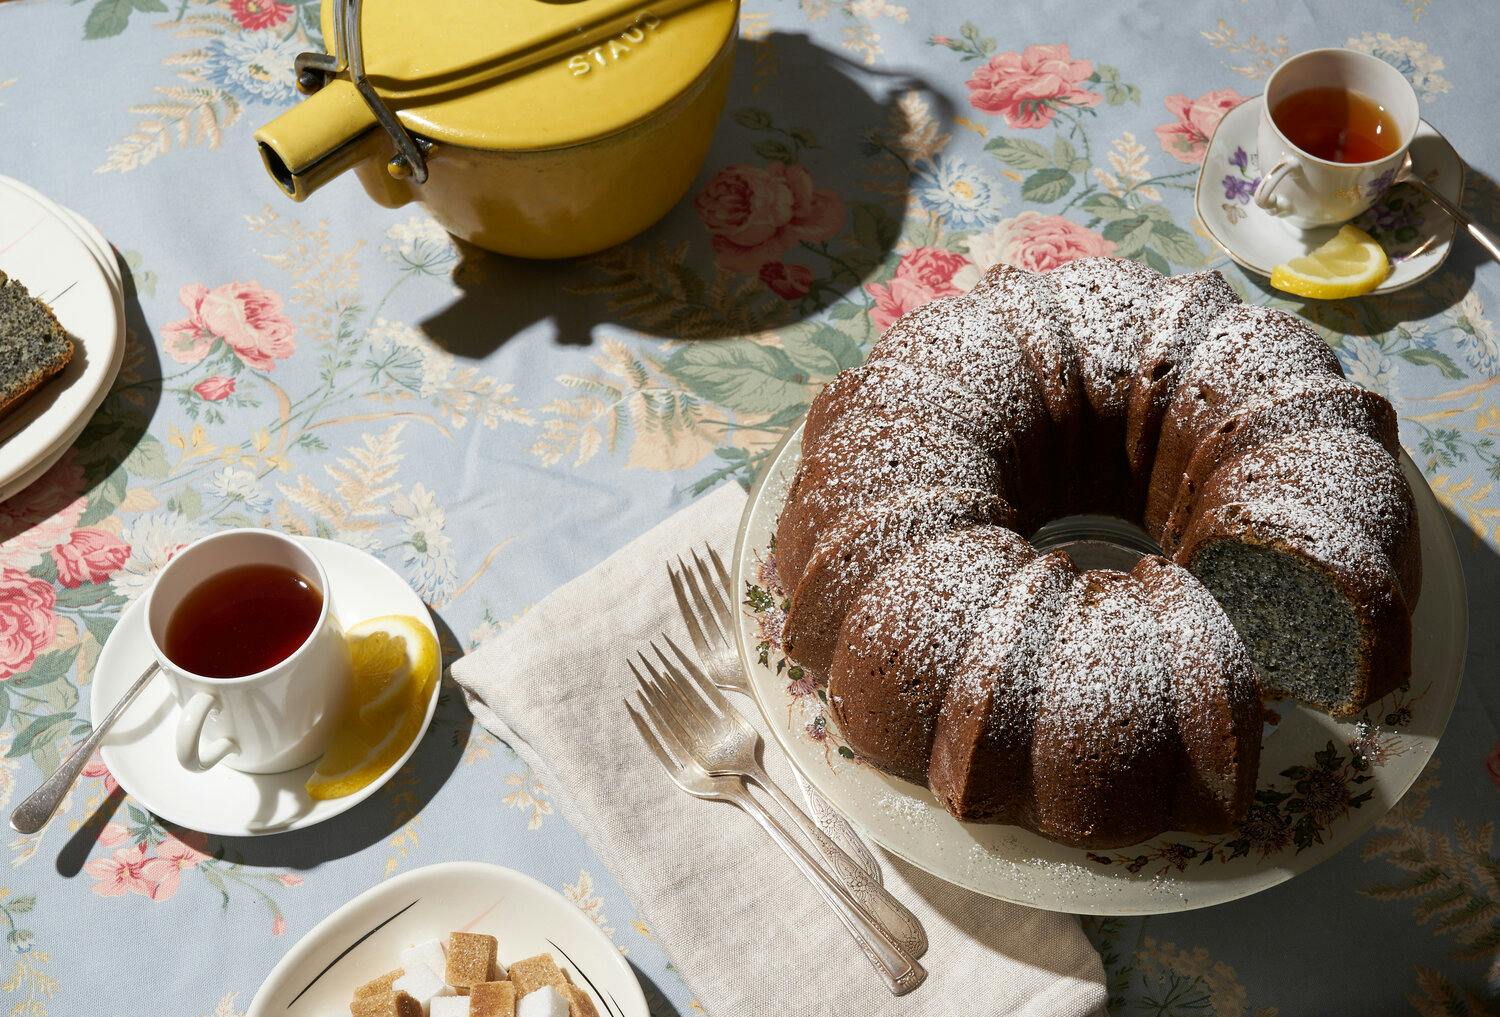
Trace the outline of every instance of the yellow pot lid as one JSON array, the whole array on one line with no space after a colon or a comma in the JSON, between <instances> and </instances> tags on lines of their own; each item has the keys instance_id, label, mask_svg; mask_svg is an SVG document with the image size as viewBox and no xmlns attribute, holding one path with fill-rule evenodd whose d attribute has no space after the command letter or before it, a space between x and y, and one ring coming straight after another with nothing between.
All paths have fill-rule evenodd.
<instances>
[{"instance_id":1,"label":"yellow pot lid","mask_svg":"<svg viewBox=\"0 0 1500 1017\"><path fill-rule=\"evenodd\" d=\"M614 133L648 116L688 89L730 41L736 24L738 0L398 0L364 0L362 37L365 68L372 84L409 130L436 141L482 149L537 149L567 146ZM323 0L322 25L326 45L332 50L335 0Z\"/></svg>"}]
</instances>

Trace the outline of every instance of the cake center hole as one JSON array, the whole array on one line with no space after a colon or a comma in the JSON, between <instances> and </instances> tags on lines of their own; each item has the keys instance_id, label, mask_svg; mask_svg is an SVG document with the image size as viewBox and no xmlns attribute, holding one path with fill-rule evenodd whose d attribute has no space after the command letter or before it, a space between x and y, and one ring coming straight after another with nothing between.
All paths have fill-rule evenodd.
<instances>
[{"instance_id":1,"label":"cake center hole","mask_svg":"<svg viewBox=\"0 0 1500 1017\"><path fill-rule=\"evenodd\" d=\"M1139 526L1118 517L1099 515L1073 515L1054 520L1044 525L1031 536L1030 542L1040 551L1064 550L1081 570L1102 569L1127 572L1146 555L1162 555L1162 550Z\"/></svg>"}]
</instances>

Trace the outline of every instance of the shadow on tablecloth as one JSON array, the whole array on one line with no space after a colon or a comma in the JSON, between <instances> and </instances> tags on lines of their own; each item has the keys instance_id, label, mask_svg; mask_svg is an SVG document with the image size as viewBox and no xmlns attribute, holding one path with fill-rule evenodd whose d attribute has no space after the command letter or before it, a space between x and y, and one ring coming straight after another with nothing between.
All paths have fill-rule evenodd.
<instances>
[{"instance_id":1,"label":"shadow on tablecloth","mask_svg":"<svg viewBox=\"0 0 1500 1017\"><path fill-rule=\"evenodd\" d=\"M740 39L725 116L701 173L682 201L662 222L627 243L588 258L544 263L500 256L460 243L461 262L453 274L460 298L421 326L435 342L459 356L482 358L538 321L551 320L556 343L590 345L597 325L617 324L651 335L677 339L718 339L780 328L812 318L863 285L896 245L907 210L913 170L887 141L912 127L898 100L915 92L931 105L943 130L951 127L953 104L912 71L871 68L817 45L804 35L776 32L759 39ZM788 183L799 182L836 194L845 222L837 237L802 242L766 256L770 265L725 264L709 241L714 230L695 207L697 196L716 186L715 221L763 213L730 207L741 195L722 174L730 167L778 171L785 162Z\"/></svg>"}]
</instances>

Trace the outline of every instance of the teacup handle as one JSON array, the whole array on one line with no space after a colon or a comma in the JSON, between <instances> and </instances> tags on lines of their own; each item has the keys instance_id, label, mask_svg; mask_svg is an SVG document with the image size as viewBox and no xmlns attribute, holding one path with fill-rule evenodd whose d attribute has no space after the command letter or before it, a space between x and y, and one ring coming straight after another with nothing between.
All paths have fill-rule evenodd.
<instances>
[{"instance_id":1,"label":"teacup handle","mask_svg":"<svg viewBox=\"0 0 1500 1017\"><path fill-rule=\"evenodd\" d=\"M218 697L201 691L194 693L181 710L176 733L175 747L178 760L183 767L194 772L207 771L239 747L232 739L217 738L207 748L206 753L199 745L209 712L219 706Z\"/></svg>"},{"instance_id":2,"label":"teacup handle","mask_svg":"<svg viewBox=\"0 0 1500 1017\"><path fill-rule=\"evenodd\" d=\"M1282 156L1258 184L1252 196L1257 206L1274 214L1285 214L1291 211L1291 201L1284 195L1277 196L1273 193L1285 176L1300 165L1295 156L1288 154Z\"/></svg>"}]
</instances>

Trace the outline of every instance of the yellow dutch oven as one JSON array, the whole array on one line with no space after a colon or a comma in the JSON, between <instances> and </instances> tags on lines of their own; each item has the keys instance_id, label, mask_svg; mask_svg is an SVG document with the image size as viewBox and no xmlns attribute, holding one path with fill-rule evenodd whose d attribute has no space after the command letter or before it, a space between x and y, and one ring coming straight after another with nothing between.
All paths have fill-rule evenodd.
<instances>
[{"instance_id":1,"label":"yellow dutch oven","mask_svg":"<svg viewBox=\"0 0 1500 1017\"><path fill-rule=\"evenodd\" d=\"M659 220L687 190L707 151L724 102L731 70L739 3L734 0L323 0L323 38L334 41L334 54L305 54L298 59L298 86L310 96L254 134L267 170L285 193L299 202L336 175L353 168L371 197L388 208L419 200L450 233L492 251L531 258L559 258L591 253L627 239Z\"/></svg>"}]
</instances>

